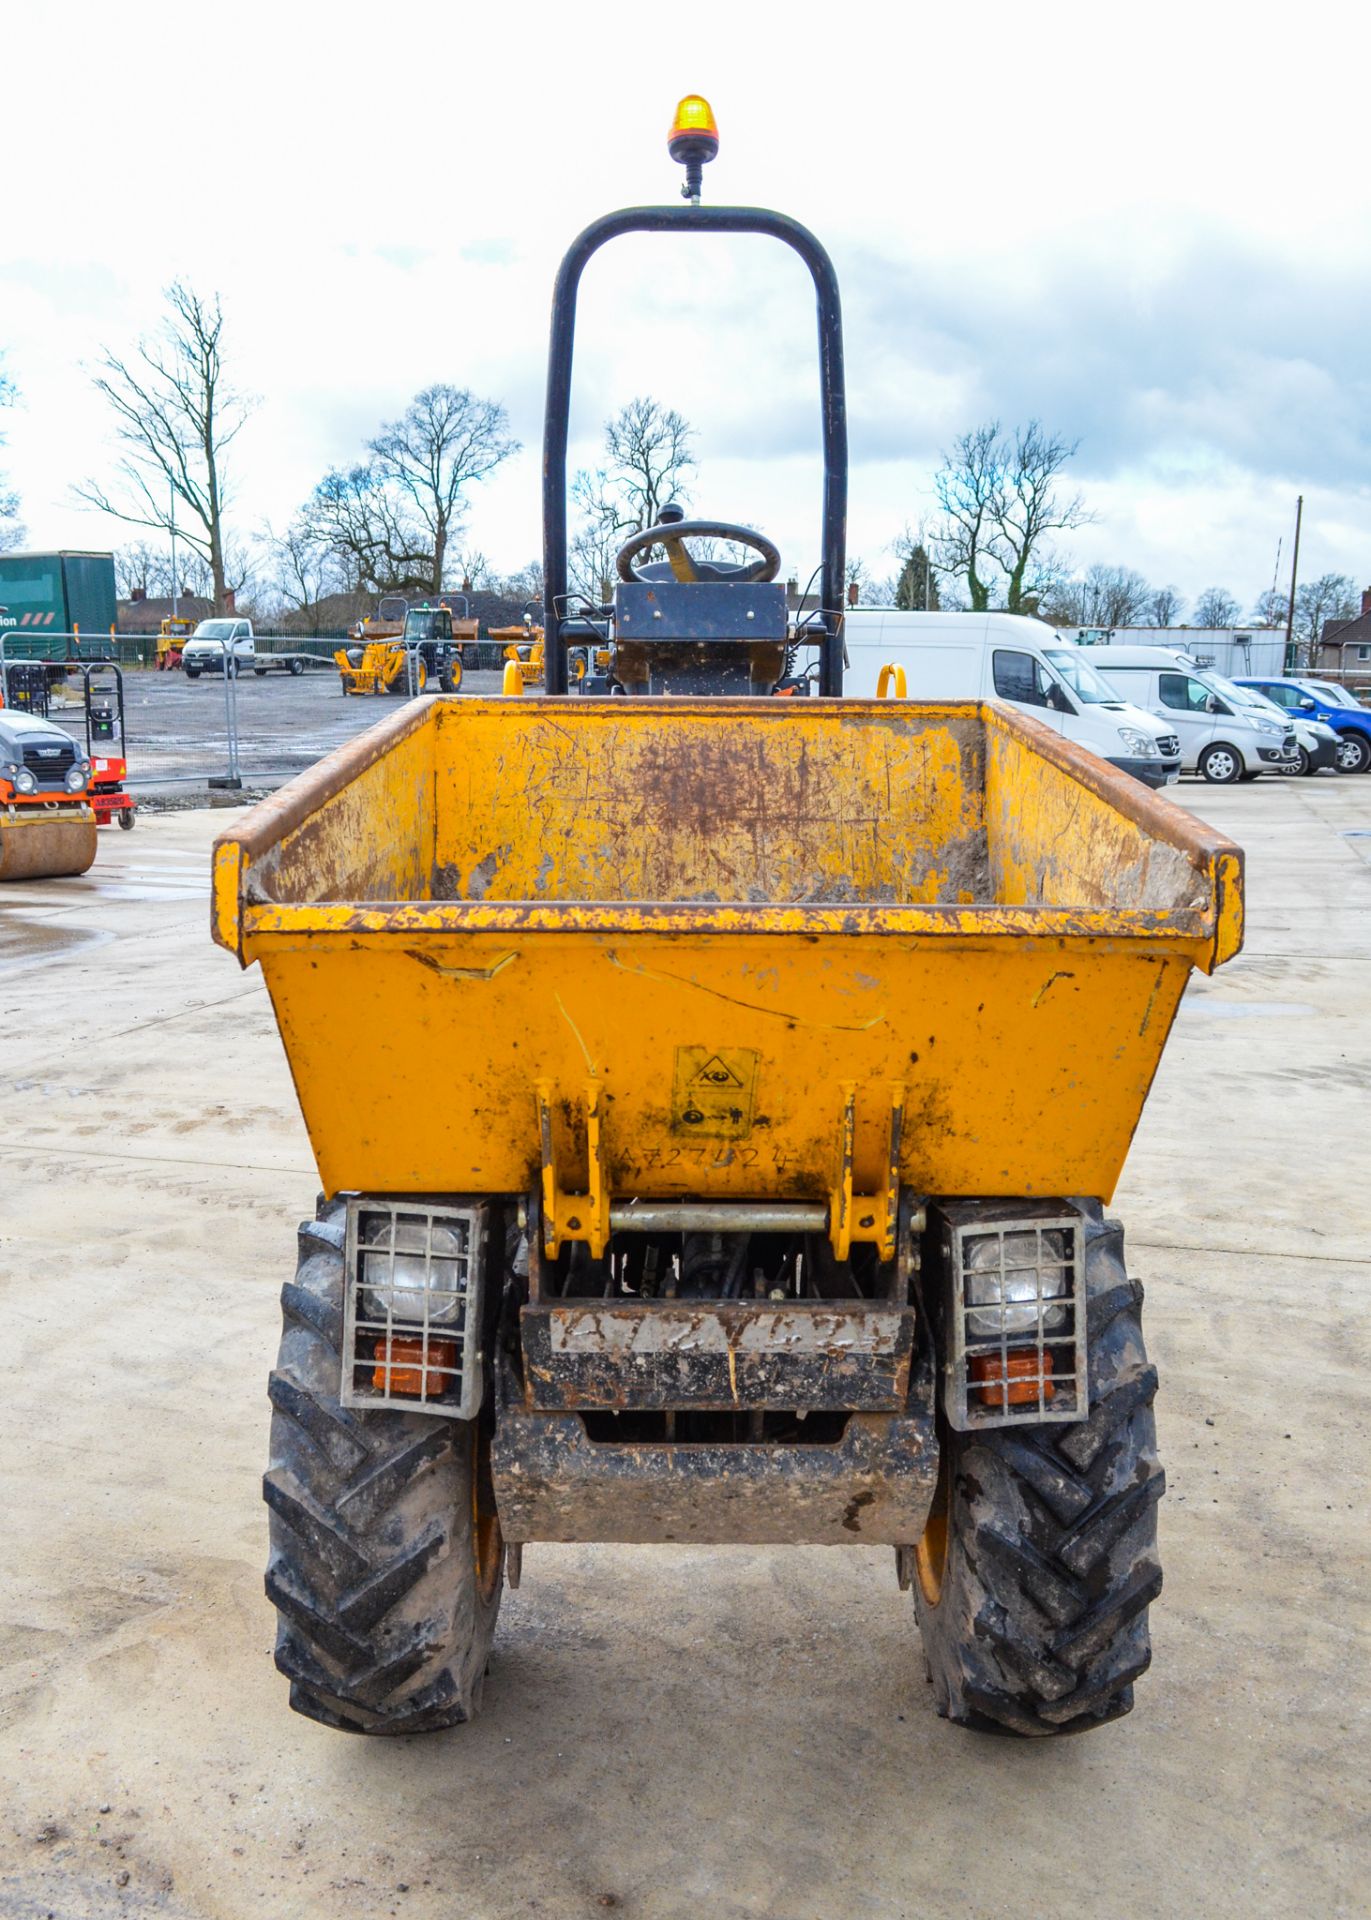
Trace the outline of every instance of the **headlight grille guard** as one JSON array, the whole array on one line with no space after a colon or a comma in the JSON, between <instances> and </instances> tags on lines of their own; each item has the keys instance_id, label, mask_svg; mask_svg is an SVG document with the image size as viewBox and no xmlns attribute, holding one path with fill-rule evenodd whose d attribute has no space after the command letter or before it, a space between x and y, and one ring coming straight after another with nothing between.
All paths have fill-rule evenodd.
<instances>
[{"instance_id":1,"label":"headlight grille guard","mask_svg":"<svg viewBox=\"0 0 1371 1920\"><path fill-rule=\"evenodd\" d=\"M952 1428L961 1432L995 1427L1081 1421L1088 1415L1087 1343L1083 1215L1067 1201L943 1201L931 1212L945 1284L942 1336L945 1414ZM1008 1301L1004 1296L1031 1273L1037 1276L1033 1298Z\"/></svg>"},{"instance_id":2,"label":"headlight grille guard","mask_svg":"<svg viewBox=\"0 0 1371 1920\"><path fill-rule=\"evenodd\" d=\"M342 1405L371 1412L382 1409L469 1420L480 1411L484 1383L482 1326L490 1208L481 1203L465 1206L405 1196L351 1195L347 1201L343 1357L340 1398ZM423 1281L414 1285L416 1265Z\"/></svg>"}]
</instances>

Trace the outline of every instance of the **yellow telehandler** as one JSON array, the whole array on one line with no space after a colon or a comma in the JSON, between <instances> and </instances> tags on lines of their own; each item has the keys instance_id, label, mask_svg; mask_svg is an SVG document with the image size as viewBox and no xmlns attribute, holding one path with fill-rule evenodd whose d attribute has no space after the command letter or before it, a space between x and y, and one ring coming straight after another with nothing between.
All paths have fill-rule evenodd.
<instances>
[{"instance_id":1,"label":"yellow telehandler","mask_svg":"<svg viewBox=\"0 0 1371 1920\"><path fill-rule=\"evenodd\" d=\"M399 710L231 826L214 847L215 937L265 975L317 1161L323 1199L301 1232L271 1396L269 1595L278 1614L277 1660L298 1711L337 1729L392 1735L452 1726L478 1710L503 1582L518 1585L525 1545L569 1541L885 1545L912 1600L938 1712L970 1728L1041 1737L1093 1728L1126 1712L1150 1656L1147 1608L1159 1590L1155 1384L1118 1224L1105 1214L1191 969L1213 970L1241 945L1242 855L1229 841L1044 725L997 704L844 699L842 619L847 462L840 296L830 257L809 231L774 211L700 205L701 168L718 143L707 105L691 96L671 132L690 204L609 214L574 241L555 283L544 449L545 689L537 698L430 701ZM568 603L566 474L573 329L581 270L604 243L637 232L671 233L704 250L716 234L758 234L796 251L816 289L824 463L820 611L791 623L775 545L759 530L667 512L621 548L611 617ZM608 648L611 699L568 692L568 655ZM691 557L693 538L742 545L741 562Z\"/></svg>"},{"instance_id":2,"label":"yellow telehandler","mask_svg":"<svg viewBox=\"0 0 1371 1920\"><path fill-rule=\"evenodd\" d=\"M386 619L387 601L381 601L381 620L360 623L353 643L334 652L344 696L391 694L408 698L436 688L447 694L460 690L464 647L477 641L478 622L468 618L454 620L449 604L405 606L402 617Z\"/></svg>"}]
</instances>

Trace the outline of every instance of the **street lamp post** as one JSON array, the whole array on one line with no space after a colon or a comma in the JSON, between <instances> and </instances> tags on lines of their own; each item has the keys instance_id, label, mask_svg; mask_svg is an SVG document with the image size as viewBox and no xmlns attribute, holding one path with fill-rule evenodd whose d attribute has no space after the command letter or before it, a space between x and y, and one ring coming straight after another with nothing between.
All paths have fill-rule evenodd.
<instances>
[{"instance_id":1,"label":"street lamp post","mask_svg":"<svg viewBox=\"0 0 1371 1920\"><path fill-rule=\"evenodd\" d=\"M175 488L173 484L169 489L170 497L171 576L172 619L179 617L179 606L175 501Z\"/></svg>"},{"instance_id":2,"label":"street lamp post","mask_svg":"<svg viewBox=\"0 0 1371 1920\"><path fill-rule=\"evenodd\" d=\"M1297 500L1297 514L1296 518L1286 625L1286 648L1285 671L1290 672L1296 664L1293 658L1293 628L1298 572L1298 563L1303 500L1301 495ZM1308 664L1313 665L1312 658Z\"/></svg>"}]
</instances>

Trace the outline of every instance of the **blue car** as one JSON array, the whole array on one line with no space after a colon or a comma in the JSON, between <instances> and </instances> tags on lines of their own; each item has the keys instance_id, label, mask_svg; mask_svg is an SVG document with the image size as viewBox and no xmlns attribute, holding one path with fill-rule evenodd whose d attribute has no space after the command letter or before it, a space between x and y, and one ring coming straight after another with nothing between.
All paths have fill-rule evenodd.
<instances>
[{"instance_id":1,"label":"blue car","mask_svg":"<svg viewBox=\"0 0 1371 1920\"><path fill-rule=\"evenodd\" d=\"M1297 718L1304 717L1326 723L1338 734L1337 762L1340 772L1363 773L1371 769L1371 709L1362 706L1343 688L1320 679L1246 677L1236 683L1256 690Z\"/></svg>"}]
</instances>

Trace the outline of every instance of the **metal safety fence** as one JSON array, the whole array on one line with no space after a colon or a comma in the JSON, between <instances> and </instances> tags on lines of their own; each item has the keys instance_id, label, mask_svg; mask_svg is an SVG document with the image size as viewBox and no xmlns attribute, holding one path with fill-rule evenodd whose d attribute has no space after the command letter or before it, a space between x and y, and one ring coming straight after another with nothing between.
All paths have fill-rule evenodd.
<instances>
[{"instance_id":1,"label":"metal safety fence","mask_svg":"<svg viewBox=\"0 0 1371 1920\"><path fill-rule=\"evenodd\" d=\"M195 793L272 791L413 697L414 665L389 694L344 696L333 653L344 641L308 640L309 670L290 673L273 663L303 650L295 636L256 636L256 660L225 676L221 666L190 679L183 671L158 671L136 655L142 636L114 647L85 635L29 636L21 643L0 633L0 691L9 706L37 712L76 738L84 738L84 684L81 666L111 660L123 674L129 788L145 800L163 789L180 804L195 804ZM497 671L470 667L463 676L462 693L499 694L502 679Z\"/></svg>"}]
</instances>

